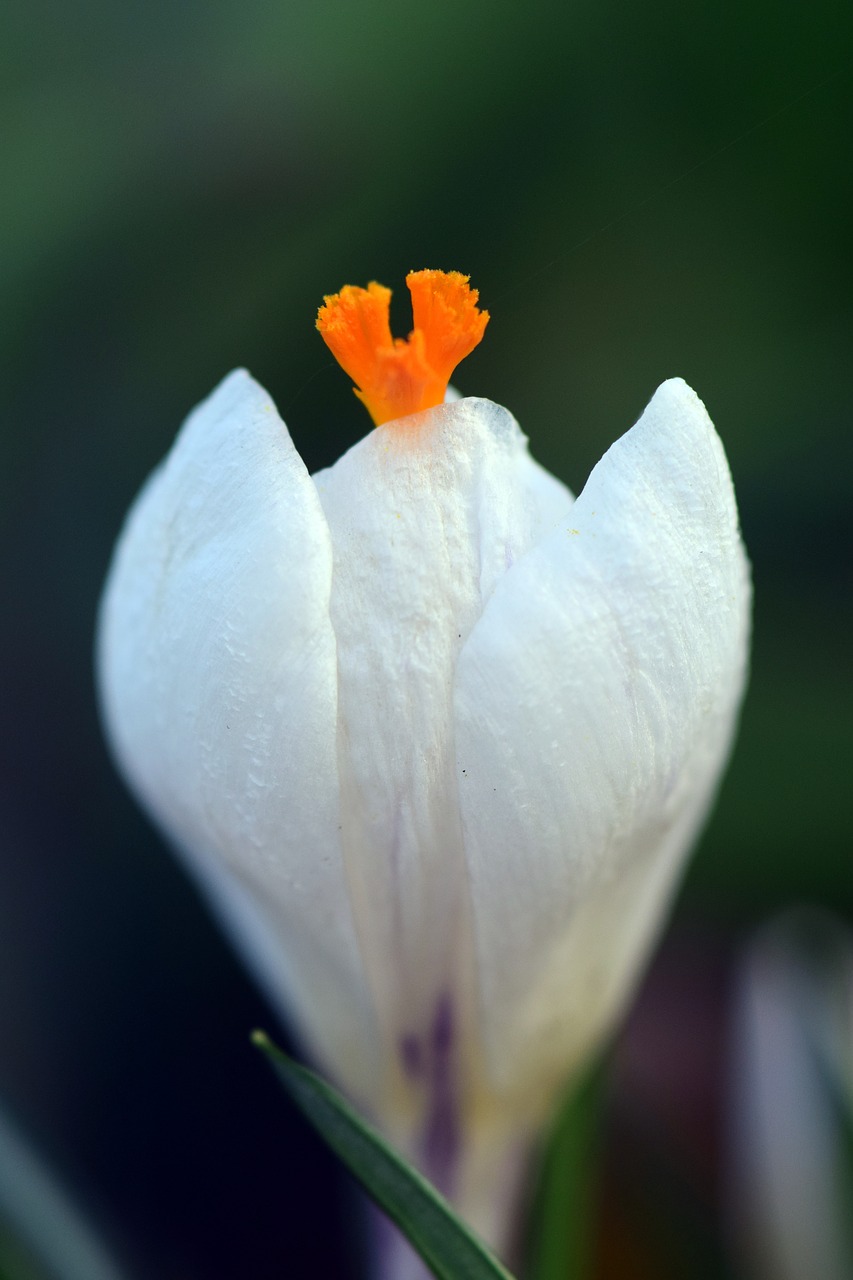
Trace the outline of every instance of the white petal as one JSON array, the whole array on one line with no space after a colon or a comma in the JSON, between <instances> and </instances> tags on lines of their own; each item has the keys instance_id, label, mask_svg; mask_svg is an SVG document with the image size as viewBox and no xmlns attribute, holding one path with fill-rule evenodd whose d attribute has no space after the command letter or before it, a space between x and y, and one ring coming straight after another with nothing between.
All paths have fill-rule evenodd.
<instances>
[{"instance_id":1,"label":"white petal","mask_svg":"<svg viewBox=\"0 0 853 1280\"><path fill-rule=\"evenodd\" d=\"M335 640L329 617L332 556L329 534L315 489L268 395L244 371L236 371L189 417L164 465L153 475L133 509L117 550L102 608L99 660L104 714L116 751L150 812L185 853L218 911L225 916L277 1001L291 1010L311 1046L359 1097L369 1093L376 1071L373 1014L361 968L340 844L336 729L337 713Z\"/></svg>"},{"instance_id":2,"label":"white petal","mask_svg":"<svg viewBox=\"0 0 853 1280\"><path fill-rule=\"evenodd\" d=\"M473 907L482 1022L490 1082L500 1095L524 1095L532 1111L545 1107L568 1070L612 1022L627 993L668 899L676 873L706 811L727 754L744 682L750 592L731 483L722 447L698 397L678 379L661 386L637 425L605 454L565 521L502 578L460 655L456 696L457 775Z\"/></svg>"},{"instance_id":3,"label":"white petal","mask_svg":"<svg viewBox=\"0 0 853 1280\"><path fill-rule=\"evenodd\" d=\"M400 1055L403 1043L424 1049L440 1018L448 1016L463 1042L473 988L466 873L460 828L452 708L453 675L458 656L496 583L571 504L570 494L529 461L524 438L508 411L485 400L465 399L377 429L329 470L314 477L336 548L331 610L338 644L339 735L344 847L352 883L362 946L383 1016L386 1057Z\"/></svg>"}]
</instances>

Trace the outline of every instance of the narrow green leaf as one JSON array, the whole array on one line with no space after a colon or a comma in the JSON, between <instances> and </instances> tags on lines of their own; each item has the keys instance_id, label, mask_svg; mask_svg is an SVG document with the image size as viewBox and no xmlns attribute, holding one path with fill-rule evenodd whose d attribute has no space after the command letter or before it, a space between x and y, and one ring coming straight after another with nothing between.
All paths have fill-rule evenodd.
<instances>
[{"instance_id":1,"label":"narrow green leaf","mask_svg":"<svg viewBox=\"0 0 853 1280\"><path fill-rule=\"evenodd\" d=\"M604 1076L599 1066L588 1072L575 1088L559 1113L545 1150L531 1216L526 1274L532 1280L584 1280L591 1271L595 1196L599 1170L599 1117Z\"/></svg>"},{"instance_id":2,"label":"narrow green leaf","mask_svg":"<svg viewBox=\"0 0 853 1280\"><path fill-rule=\"evenodd\" d=\"M384 1212L396 1224L439 1280L512 1280L512 1276L466 1226L429 1182L410 1166L370 1127L334 1089L279 1050L262 1031L253 1033L252 1042L268 1056L278 1076L293 1101Z\"/></svg>"}]
</instances>

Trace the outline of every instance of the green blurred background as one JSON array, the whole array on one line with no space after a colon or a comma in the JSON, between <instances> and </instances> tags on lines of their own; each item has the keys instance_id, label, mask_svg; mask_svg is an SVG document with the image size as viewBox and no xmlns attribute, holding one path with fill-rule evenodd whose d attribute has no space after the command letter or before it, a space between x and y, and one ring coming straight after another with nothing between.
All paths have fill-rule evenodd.
<instances>
[{"instance_id":1,"label":"green blurred background","mask_svg":"<svg viewBox=\"0 0 853 1280\"><path fill-rule=\"evenodd\" d=\"M469 272L493 318L484 344L457 372L459 389L507 404L531 439L536 456L577 490L604 449L634 421L661 380L679 373L705 399L729 453L757 587L753 677L736 756L654 970L617 1055L605 1159L649 1182L648 1144L624 1118L635 1095L666 1113L664 1157L707 1232L708 1274L727 1275L723 1218L726 995L741 939L784 904L806 900L853 913L851 534L853 270L853 8L835 3L521 3L517 0L292 2L39 0L5 9L0 36L2 79L0 322L2 433L0 564L4 577L0 895L0 1093L109 1230L135 1275L165 1279L302 1274L292 1258L311 1257L310 1275L356 1275L349 1229L325 1230L331 1196L343 1222L352 1205L329 1160L286 1107L246 1042L250 1025L271 1020L171 858L123 790L100 741L90 666L95 609L113 542L129 502L188 411L233 366L245 363L272 393L311 469L328 464L370 424L312 327L322 293L375 278L401 291L406 270L429 265ZM607 1225L596 1273L615 1277L699 1275L671 1225L686 1216L670 1204L652 1229L649 1209L607 1173L596 1217Z\"/></svg>"}]
</instances>

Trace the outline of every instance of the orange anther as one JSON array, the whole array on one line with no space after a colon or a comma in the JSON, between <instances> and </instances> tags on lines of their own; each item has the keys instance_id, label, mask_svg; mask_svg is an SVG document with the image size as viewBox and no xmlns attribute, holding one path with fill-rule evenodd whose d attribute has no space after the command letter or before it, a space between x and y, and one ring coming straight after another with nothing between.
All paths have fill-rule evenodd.
<instances>
[{"instance_id":1,"label":"orange anther","mask_svg":"<svg viewBox=\"0 0 853 1280\"><path fill-rule=\"evenodd\" d=\"M366 289L347 285L337 294L326 296L317 316L317 328L342 368L355 381L355 394L362 400L377 425L443 403L449 379L457 364L479 344L490 315L477 307L478 292L470 287L468 277L459 273L425 270L408 274L407 283L412 299L414 327L407 339L392 339L389 318L390 290L372 281Z\"/></svg>"}]
</instances>

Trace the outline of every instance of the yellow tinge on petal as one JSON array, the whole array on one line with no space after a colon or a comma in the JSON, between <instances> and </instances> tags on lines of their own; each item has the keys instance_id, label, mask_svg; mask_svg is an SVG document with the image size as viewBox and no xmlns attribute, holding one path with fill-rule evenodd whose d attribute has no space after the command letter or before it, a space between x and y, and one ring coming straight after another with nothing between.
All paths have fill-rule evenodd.
<instances>
[{"instance_id":1,"label":"yellow tinge on petal","mask_svg":"<svg viewBox=\"0 0 853 1280\"><path fill-rule=\"evenodd\" d=\"M347 284L339 293L326 296L317 316L317 328L340 365L355 383L355 393L366 406L376 425L442 404L450 377L458 363L480 343L490 314L478 308L478 290L470 288L469 277L457 272L425 270L409 273L406 280L412 300L414 328L406 340L391 337L389 311L391 290L373 281L365 289Z\"/></svg>"}]
</instances>

